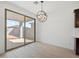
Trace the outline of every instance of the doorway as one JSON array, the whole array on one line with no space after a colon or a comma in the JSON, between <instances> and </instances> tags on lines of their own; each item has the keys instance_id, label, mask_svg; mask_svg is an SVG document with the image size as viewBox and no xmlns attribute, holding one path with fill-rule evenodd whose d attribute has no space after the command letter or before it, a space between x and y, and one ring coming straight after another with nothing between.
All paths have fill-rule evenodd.
<instances>
[{"instance_id":1,"label":"doorway","mask_svg":"<svg viewBox=\"0 0 79 59\"><path fill-rule=\"evenodd\" d=\"M35 31L36 33L35 29L35 25L36 27L35 23L35 19L31 17L27 16L24 15L14 11L7 9L5 9L5 29L6 27L5 32L5 51L7 51L21 46L32 43L36 41L35 36Z\"/></svg>"}]
</instances>

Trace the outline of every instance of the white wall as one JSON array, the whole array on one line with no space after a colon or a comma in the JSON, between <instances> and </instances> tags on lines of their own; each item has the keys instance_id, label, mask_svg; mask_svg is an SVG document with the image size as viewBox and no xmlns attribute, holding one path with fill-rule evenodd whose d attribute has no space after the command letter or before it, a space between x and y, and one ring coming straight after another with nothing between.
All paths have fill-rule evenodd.
<instances>
[{"instance_id":1,"label":"white wall","mask_svg":"<svg viewBox=\"0 0 79 59\"><path fill-rule=\"evenodd\" d=\"M35 17L33 13L32 13L27 10L22 9L19 7L14 5L7 2L0 2L0 53L3 53L4 52L5 42L5 8L18 12L32 17Z\"/></svg>"},{"instance_id":2,"label":"white wall","mask_svg":"<svg viewBox=\"0 0 79 59\"><path fill-rule=\"evenodd\" d=\"M74 50L74 41L75 43L74 39L75 41L73 34L74 36L74 29L75 31L74 24L74 15L73 10L79 8L79 2L74 2L62 1L64 2L60 1L61 2L47 2L47 5L45 6L46 8L47 9L53 10L50 12L47 10L48 13L46 14L48 14L48 18L46 22L45 23L41 23L39 27L40 27L39 30L40 40L39 41L50 44L62 47Z\"/></svg>"}]
</instances>

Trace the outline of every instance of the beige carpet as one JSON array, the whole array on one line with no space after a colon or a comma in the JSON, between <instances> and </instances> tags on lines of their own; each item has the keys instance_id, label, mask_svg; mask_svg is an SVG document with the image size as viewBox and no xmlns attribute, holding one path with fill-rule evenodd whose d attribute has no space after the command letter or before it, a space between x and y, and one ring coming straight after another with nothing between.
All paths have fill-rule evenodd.
<instances>
[{"instance_id":1,"label":"beige carpet","mask_svg":"<svg viewBox=\"0 0 79 59\"><path fill-rule=\"evenodd\" d=\"M79 56L76 56L74 51L67 49L58 47L51 45L43 43L37 42L35 43L34 43L21 47L7 52L1 55L0 56L0 57L5 58L61 58L59 57L64 58L74 58L79 57Z\"/></svg>"}]
</instances>

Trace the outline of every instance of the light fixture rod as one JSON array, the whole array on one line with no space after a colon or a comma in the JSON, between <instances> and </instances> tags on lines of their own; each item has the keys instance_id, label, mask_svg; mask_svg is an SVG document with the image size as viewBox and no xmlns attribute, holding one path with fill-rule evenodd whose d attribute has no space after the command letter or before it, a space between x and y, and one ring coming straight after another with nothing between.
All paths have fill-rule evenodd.
<instances>
[{"instance_id":1,"label":"light fixture rod","mask_svg":"<svg viewBox=\"0 0 79 59\"><path fill-rule=\"evenodd\" d=\"M41 12L43 9L43 2L45 1L41 1Z\"/></svg>"}]
</instances>

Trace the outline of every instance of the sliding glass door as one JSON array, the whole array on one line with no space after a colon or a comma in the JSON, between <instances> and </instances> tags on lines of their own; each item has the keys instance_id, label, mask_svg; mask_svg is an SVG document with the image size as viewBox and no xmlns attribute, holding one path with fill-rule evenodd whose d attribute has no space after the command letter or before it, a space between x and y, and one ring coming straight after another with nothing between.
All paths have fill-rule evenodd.
<instances>
[{"instance_id":1,"label":"sliding glass door","mask_svg":"<svg viewBox=\"0 0 79 59\"><path fill-rule=\"evenodd\" d=\"M35 19L25 16L13 11L7 9L5 10L6 12L5 16L7 17L5 17L6 23L6 39L5 42L6 40L5 44L6 50L14 49L15 48L26 44L31 43L35 41Z\"/></svg>"},{"instance_id":2,"label":"sliding glass door","mask_svg":"<svg viewBox=\"0 0 79 59\"><path fill-rule=\"evenodd\" d=\"M25 41L26 45L28 43L34 42L34 27L35 29L34 24L34 20L30 18L27 18L26 16L25 20L26 18L25 23Z\"/></svg>"},{"instance_id":3,"label":"sliding glass door","mask_svg":"<svg viewBox=\"0 0 79 59\"><path fill-rule=\"evenodd\" d=\"M23 29L22 24L24 21L24 16L18 14L8 11L7 12L7 50L10 49L23 45L24 43L23 31L22 27Z\"/></svg>"}]
</instances>

